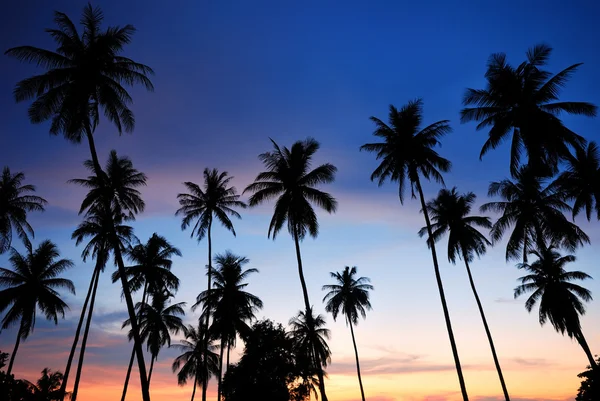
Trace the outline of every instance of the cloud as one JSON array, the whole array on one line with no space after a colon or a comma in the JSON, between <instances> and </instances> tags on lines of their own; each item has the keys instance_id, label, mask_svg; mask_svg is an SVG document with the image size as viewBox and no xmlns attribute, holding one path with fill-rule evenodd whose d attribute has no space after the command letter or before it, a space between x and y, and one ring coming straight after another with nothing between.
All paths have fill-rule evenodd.
<instances>
[{"instance_id":1,"label":"cloud","mask_svg":"<svg viewBox=\"0 0 600 401\"><path fill-rule=\"evenodd\" d=\"M555 365L554 363L546 359L540 358L526 358L528 359L518 357L516 358L512 358L512 361L516 363L517 365L527 367L546 367L550 366Z\"/></svg>"},{"instance_id":2,"label":"cloud","mask_svg":"<svg viewBox=\"0 0 600 401\"><path fill-rule=\"evenodd\" d=\"M516 304L521 304L522 302L522 301L517 299L511 298L500 297L493 300L497 303Z\"/></svg>"}]
</instances>

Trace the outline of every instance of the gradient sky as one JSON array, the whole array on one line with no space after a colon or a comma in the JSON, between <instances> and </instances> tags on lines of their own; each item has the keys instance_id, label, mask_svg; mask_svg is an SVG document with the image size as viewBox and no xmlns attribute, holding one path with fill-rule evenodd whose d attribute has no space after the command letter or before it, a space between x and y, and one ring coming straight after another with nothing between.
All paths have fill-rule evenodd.
<instances>
[{"instance_id":1,"label":"gradient sky","mask_svg":"<svg viewBox=\"0 0 600 401\"><path fill-rule=\"evenodd\" d=\"M441 1L401 2L165 1L95 2L103 8L108 25L132 23L139 29L126 55L155 68L155 93L132 89L137 126L133 135L118 136L108 123L102 122L96 133L99 154L105 160L111 148L131 157L136 167L149 175L148 186L142 191L148 207L133 227L144 242L154 231L165 236L184 253L172 267L183 283L176 299L191 304L205 285L206 243L191 239L174 216L183 181L201 182L204 167L214 167L230 172L238 189L243 189L262 168L256 155L270 148L269 136L285 146L311 135L323 144L317 160L333 162L339 169L336 182L326 189L340 201L337 215L320 214L321 231L318 240L308 239L301 244L311 302L324 314L321 286L329 281L329 273L353 264L374 283L373 310L356 330L367 398L372 401L455 401L460 395L429 253L416 231L424 224L415 200L400 206L393 183L379 189L368 178L376 164L373 155L358 152L358 147L372 138L371 114L386 119L389 103L399 106L419 96L425 100L425 123L449 118L455 131L444 140L441 153L453 161L453 171L446 176L447 185L479 194L478 204L485 202L488 182L508 176L508 150L505 146L479 161L478 154L486 135L471 124L461 125L458 118L464 87L483 87L486 58L493 52L505 51L513 64L521 62L528 47L543 41L555 47L550 67L554 72L576 62L585 62L563 93L563 99L600 103L600 55L597 51L599 5L582 0L565 7L564 1L463 1L459 5ZM87 146L77 146L48 134L48 124L33 126L27 121L26 104L15 105L11 91L17 81L36 72L36 68L5 57L0 64L0 164L23 172L50 204L45 214L31 214L37 242L50 237L65 255L77 263L67 275L77 284L77 296L67 296L71 311L57 327L39 318L34 333L21 346L13 369L16 376L35 380L43 367L63 370L93 265L82 262L70 234L80 219L76 213L84 192L65 181L87 175L81 163L89 157ZM512 291L521 272L503 259L503 243L472 265L512 400L573 400L587 361L578 344L537 323L537 317L526 312L522 300L513 300ZM214 229L214 249L218 252L228 249L248 257L261 274L252 276L248 289L262 298L266 307L257 315L285 323L303 306L292 239L285 233L273 241L266 238L271 205L244 212L242 221L236 221L237 239L220 227ZM118 399L131 349L120 327L127 312L107 274L102 275L80 392L83 401ZM471 400L500 401L502 392L463 266L447 263L442 244L440 260L452 320ZM85 2L21 0L5 6L0 14L0 49L26 44L48 47L53 45L42 29L52 26L52 10L61 10L77 20ZM350 332L343 322L327 317L333 355L326 387L331 401L359 400ZM175 352L162 350L153 376L151 393L154 401L187 400L192 386L178 387L170 368ZM576 268L597 276L599 225L580 222L594 244L578 251ZM600 308L595 300L581 322L592 351L600 351ZM594 138L599 129L598 119L564 118L569 127L588 138ZM0 349L11 352L16 334L15 329L1 332ZM134 377L129 399L142 399ZM426 197L434 197L439 187L426 184ZM600 285L593 281L585 285L599 295ZM186 318L190 323L198 317L190 312ZM6 255L0 257L0 266L7 266Z\"/></svg>"}]
</instances>

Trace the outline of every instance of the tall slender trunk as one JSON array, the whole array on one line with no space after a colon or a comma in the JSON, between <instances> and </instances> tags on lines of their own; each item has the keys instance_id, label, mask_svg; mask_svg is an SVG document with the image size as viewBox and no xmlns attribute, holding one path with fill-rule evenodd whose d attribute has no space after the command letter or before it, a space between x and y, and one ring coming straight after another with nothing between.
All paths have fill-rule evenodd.
<instances>
[{"instance_id":1,"label":"tall slender trunk","mask_svg":"<svg viewBox=\"0 0 600 401\"><path fill-rule=\"evenodd\" d=\"M150 385L152 374L153 369L155 360L156 360L156 357L152 356L151 357L151 362L148 374L148 383L149 387Z\"/></svg>"},{"instance_id":2,"label":"tall slender trunk","mask_svg":"<svg viewBox=\"0 0 600 401\"><path fill-rule=\"evenodd\" d=\"M222 336L221 340L220 349L220 361L219 359L220 366L219 371L218 386L217 401L221 400L222 389L221 384L222 386L223 368L223 364L224 344L224 340Z\"/></svg>"},{"instance_id":3,"label":"tall slender trunk","mask_svg":"<svg viewBox=\"0 0 600 401\"><path fill-rule=\"evenodd\" d=\"M89 310L82 340L81 349L79 356L78 364L75 378L74 387L71 397L71 401L76 401L80 382L84 359L86 345L92 318L99 278L101 266L100 257L97 258L93 280L94 280L93 290L91 296Z\"/></svg>"},{"instance_id":4,"label":"tall slender trunk","mask_svg":"<svg viewBox=\"0 0 600 401\"><path fill-rule=\"evenodd\" d=\"M18 350L20 343L22 335L23 327L23 322L21 321L17 335L15 346L11 355L11 356L7 370L7 376L10 376L13 366L16 354Z\"/></svg>"},{"instance_id":5,"label":"tall slender trunk","mask_svg":"<svg viewBox=\"0 0 600 401\"><path fill-rule=\"evenodd\" d=\"M88 290L82 309L72 345L65 370L62 383L59 392L59 399L63 401L65 395L71 366L77 346L81 329L84 321L88 303L92 292L94 281L95 273L96 273L94 269Z\"/></svg>"},{"instance_id":6,"label":"tall slender trunk","mask_svg":"<svg viewBox=\"0 0 600 401\"><path fill-rule=\"evenodd\" d=\"M591 367L597 374L600 379L600 370L589 347L585 338L581 330L577 330L579 331L575 333L575 337L578 342L584 351L587 357Z\"/></svg>"},{"instance_id":7,"label":"tall slender trunk","mask_svg":"<svg viewBox=\"0 0 600 401\"><path fill-rule=\"evenodd\" d=\"M202 401L206 401L208 382L209 384L209 370L207 358L208 354L209 336L208 334L210 318L211 294L212 259L212 241L211 237L212 217L211 215L208 227L207 237L208 241L208 281L207 288L208 292L205 324L204 343L204 353L203 357L204 367L204 376L202 392Z\"/></svg>"},{"instance_id":8,"label":"tall slender trunk","mask_svg":"<svg viewBox=\"0 0 600 401\"><path fill-rule=\"evenodd\" d=\"M353 325L349 318L350 317L347 317L348 325L349 323L352 337L352 339L355 353L357 372L360 388L361 393L362 401L365 401L365 398L360 369L358 352L356 344L355 339L353 328Z\"/></svg>"},{"instance_id":9,"label":"tall slender trunk","mask_svg":"<svg viewBox=\"0 0 600 401\"><path fill-rule=\"evenodd\" d=\"M135 357L135 349L136 348L132 347L132 351L124 384L121 401L125 401L126 396L128 388L128 385ZM143 293L142 298L142 303L146 303L147 299L147 294L148 284L147 281L144 285Z\"/></svg>"},{"instance_id":10,"label":"tall slender trunk","mask_svg":"<svg viewBox=\"0 0 600 401\"><path fill-rule=\"evenodd\" d=\"M193 401L195 396L197 383L198 382L197 377L194 377L194 381L193 390L191 397L191 401Z\"/></svg>"},{"instance_id":11,"label":"tall slender trunk","mask_svg":"<svg viewBox=\"0 0 600 401\"><path fill-rule=\"evenodd\" d=\"M226 371L228 371L230 366L230 354L231 346L230 341L227 341L227 352L226 367Z\"/></svg>"},{"instance_id":12,"label":"tall slender trunk","mask_svg":"<svg viewBox=\"0 0 600 401\"><path fill-rule=\"evenodd\" d=\"M506 401L510 401L509 395L507 389L504 379L491 334L484 312L480 299L477 292L470 268L466 252L465 253L463 249L463 257L468 275L469 281L476 301L490 346L496 368L504 395Z\"/></svg>"},{"instance_id":13,"label":"tall slender trunk","mask_svg":"<svg viewBox=\"0 0 600 401\"><path fill-rule=\"evenodd\" d=\"M297 233L294 229L294 240L295 244L298 267L298 271L301 283L305 305L307 322L314 331L314 325L312 321L312 316L310 303L306 283L304 278L302 262L299 242L299 238ZM328 401L325 390L323 370L319 355L315 352L314 357L316 366L319 380L319 388L321 395L321 401Z\"/></svg>"},{"instance_id":14,"label":"tall slender trunk","mask_svg":"<svg viewBox=\"0 0 600 401\"><path fill-rule=\"evenodd\" d=\"M468 401L468 396L460 362L457 348L453 332L441 278L437 257L435 249L435 245L432 240L430 244L435 274L442 306L445 320L453 355L458 377L462 395L464 401ZM415 182L420 198L422 210L425 218L428 235L428 239L433 238L431 226L422 189L418 176Z\"/></svg>"},{"instance_id":15,"label":"tall slender trunk","mask_svg":"<svg viewBox=\"0 0 600 401\"><path fill-rule=\"evenodd\" d=\"M113 250L117 264L123 291L132 328L132 332L134 340L134 346L137 358L139 371L142 396L143 401L150 401L150 397L143 352L134 306L126 277L126 272L120 247L121 245L115 230L114 222L109 201L103 197L103 206L107 213L109 219ZM89 147L95 172L102 186L106 184L105 179L105 175L99 163L96 151L91 127L88 125L86 128Z\"/></svg>"}]
</instances>

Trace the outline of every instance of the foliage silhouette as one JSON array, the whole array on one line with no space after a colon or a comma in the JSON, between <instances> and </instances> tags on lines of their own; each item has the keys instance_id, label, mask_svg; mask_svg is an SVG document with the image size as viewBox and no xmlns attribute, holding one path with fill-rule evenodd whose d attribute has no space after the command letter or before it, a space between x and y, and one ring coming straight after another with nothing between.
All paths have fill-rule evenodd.
<instances>
[{"instance_id":1,"label":"foliage silhouette","mask_svg":"<svg viewBox=\"0 0 600 401\"><path fill-rule=\"evenodd\" d=\"M578 374L579 378L583 379L579 388L575 401L594 401L600 399L600 376L594 373L594 371L590 365L587 370ZM596 365L600 365L600 358L596 358Z\"/></svg>"},{"instance_id":2,"label":"foliage silhouette","mask_svg":"<svg viewBox=\"0 0 600 401\"><path fill-rule=\"evenodd\" d=\"M360 314L365 320L367 310L371 310L372 306L369 300L369 291L375 288L370 284L370 279L366 277L355 278L357 271L356 267L349 268L347 265L342 272L331 272L330 275L335 280L335 284L324 285L322 289L328 292L323 299L326 304L326 311L332 314L334 322L340 312L345 316L346 322L350 327L355 354L358 378L359 382L362 400L365 401L365 397L360 370L359 358L354 333L353 326L358 324Z\"/></svg>"},{"instance_id":3,"label":"foliage silhouette","mask_svg":"<svg viewBox=\"0 0 600 401\"><path fill-rule=\"evenodd\" d=\"M389 118L389 125L375 117L370 117L376 127L373 135L379 138L384 142L364 144L360 149L366 151L376 153L376 159L382 161L371 175L371 181L377 180L380 187L388 179L399 184L399 199L403 205L406 180L410 183L412 197L416 198L415 191L418 193L427 228L428 238L432 238L432 231L421 183L421 177L427 180L433 180L443 185L444 181L441 173L450 171L451 165L450 161L440 156L433 148L440 145L440 138L451 131L447 120L439 121L421 129L423 104L422 100L418 99L408 103L399 110L390 104ZM461 390L463 401L468 401L468 397L444 292L434 243L430 243L435 275L445 320Z\"/></svg>"},{"instance_id":4,"label":"foliage silhouette","mask_svg":"<svg viewBox=\"0 0 600 401\"><path fill-rule=\"evenodd\" d=\"M27 220L27 213L33 211L43 211L47 201L39 196L31 195L35 190L34 185L23 185L25 175L21 172L12 174L8 166L4 166L0 179L0 254L4 253L10 249L12 242L12 230L14 229L27 248L31 246L28 234L34 237L34 231Z\"/></svg>"},{"instance_id":5,"label":"foliage silhouette","mask_svg":"<svg viewBox=\"0 0 600 401\"><path fill-rule=\"evenodd\" d=\"M34 251L30 246L27 250L27 254L23 255L12 247L9 260L13 270L0 267L0 286L4 288L0 293L0 313L6 311L2 323L1 330L6 329L19 322L16 342L6 373L10 376L21 339L25 340L34 329L37 311L38 307L48 320L52 320L58 325L58 315L64 316L68 306L61 298L58 290L63 289L75 295L75 288L71 280L59 277L60 274L74 265L72 261L67 259L60 259L59 251L55 244L48 240L44 240Z\"/></svg>"},{"instance_id":6,"label":"foliage silhouette","mask_svg":"<svg viewBox=\"0 0 600 401\"><path fill-rule=\"evenodd\" d=\"M332 183L335 178L336 167L329 163L323 164L311 170L313 157L320 147L319 143L310 137L305 140L295 142L290 149L286 147L281 148L271 139L273 150L259 155L259 158L263 163L267 170L258 174L253 183L243 191L252 193L248 203L252 207L257 206L267 201L277 198L268 232L268 236L274 239L287 221L288 231L294 240L295 244L299 276L303 292L305 311L309 311L311 307L303 271L302 260L300 250L300 241L308 234L314 238L318 236L319 226L317 216L313 208L312 204L316 205L329 213L334 213L337 208L337 202L331 195L316 188L318 185ZM327 401L324 382L320 380L319 384L322 401ZM307 313L310 319L311 314ZM323 362L319 361L318 366Z\"/></svg>"},{"instance_id":7,"label":"foliage silhouette","mask_svg":"<svg viewBox=\"0 0 600 401\"><path fill-rule=\"evenodd\" d=\"M491 334L473 278L469 264L476 256L480 257L486 252L487 246L491 245L487 238L477 230L477 226L488 230L492 228L492 223L488 217L470 215L473 204L477 196L471 192L464 194L458 194L455 186L452 190L442 189L438 193L437 197L427 203L427 211L431 217L432 241L437 242L448 232L448 260L454 264L457 258L464 260L471 288L476 301L488 340L505 399L506 401L510 400ZM427 235L427 228L423 227L419 232L420 237Z\"/></svg>"},{"instance_id":8,"label":"foliage silhouette","mask_svg":"<svg viewBox=\"0 0 600 401\"><path fill-rule=\"evenodd\" d=\"M517 174L521 165L521 155L526 151L528 163L547 172L555 172L560 160L569 157L569 147L579 147L585 145L585 139L564 126L559 117L561 113L590 116L596 116L597 106L586 102L559 102L559 93L571 76L582 63L574 64L554 75L543 69L550 57L553 48L544 44L538 44L527 51L527 60L515 68L508 63L504 52L490 55L485 76L487 84L485 89L467 89L463 99L464 106L475 106L461 110L461 122L478 121L477 130L490 127L488 138L482 148L480 158L490 150L497 147L512 134L510 165L511 174Z\"/></svg>"}]
</instances>

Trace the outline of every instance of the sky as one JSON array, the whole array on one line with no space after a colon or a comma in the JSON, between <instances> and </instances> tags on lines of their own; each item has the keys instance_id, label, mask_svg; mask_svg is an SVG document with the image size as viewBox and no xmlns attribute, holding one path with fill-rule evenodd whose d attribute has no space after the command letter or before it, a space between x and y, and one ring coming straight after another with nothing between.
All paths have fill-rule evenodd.
<instances>
[{"instance_id":1,"label":"sky","mask_svg":"<svg viewBox=\"0 0 600 401\"><path fill-rule=\"evenodd\" d=\"M461 398L428 249L417 233L424 223L417 202L409 199L400 206L395 183L379 188L368 179L376 164L374 157L357 149L372 138L371 115L386 119L389 103L400 107L411 99L424 98L424 123L448 119L453 128L439 152L453 162L452 172L445 176L447 186L477 193L477 206L485 202L489 182L508 177L508 147L504 145L479 160L479 152L487 133L475 131L475 124L460 124L459 115L464 88L483 88L486 60L492 52L506 52L511 63L520 63L531 45L544 42L554 47L549 69L555 72L577 62L584 62L563 92L562 99L600 103L600 53L595 51L600 30L596 21L600 6L591 1L563 2L553 1L456 2L338 1L189 1L165 2L147 1L99 1L108 25L134 24L138 30L125 55L154 68L155 93L133 87L135 132L121 136L104 120L95 135L101 161L113 149L131 158L135 166L149 177L142 192L148 207L133 225L142 242L157 231L181 250L184 257L174 259L173 271L183 280L176 299L190 306L205 285L206 241L198 242L180 229L176 195L184 190L183 181L201 182L205 166L230 172L240 193L263 168L256 155L270 149L270 138L285 146L311 135L322 144L314 163L330 162L339 167L335 183L324 188L339 200L339 211L332 216L319 211L320 235L316 240L307 238L301 245L310 299L319 313L325 313L321 286L330 282L329 272L356 265L360 275L370 277L375 288L371 295L373 310L355 328L366 397L372 401L455 401ZM65 295L71 310L57 326L38 317L34 333L21 345L14 367L15 376L35 380L44 367L63 371L94 263L84 263L70 234L81 219L76 215L84 192L66 181L88 175L82 164L89 156L87 144L76 145L48 134L49 124L30 125L25 104L15 104L11 92L16 82L41 70L4 56L0 65L0 164L22 172L48 202L47 212L29 215L36 232L34 245L49 237L76 266L66 274L77 286L77 296ZM577 343L538 323L536 313L528 314L521 299L513 300L513 290L523 272L504 260L504 241L471 265L511 396L514 401L573 400L587 360ZM247 258L261 273L249 277L249 290L265 302L258 316L286 324L303 306L292 239L284 232L274 241L266 238L272 205L244 211L235 225L237 236L215 226L213 245L215 252L230 250ZM119 398L132 345L120 327L127 314L118 286L110 283L109 267L100 281L80 391L82 401ZM439 248L441 272L467 387L472 401L499 401L502 395L484 331L463 266L448 264L443 241ZM78 20L84 1L20 1L4 5L0 17L0 49L24 44L52 48L52 42L43 29L52 26L52 11L59 10ZM326 385L330 401L355 401L360 398L350 332L342 320L326 316L332 354ZM153 401L189 400L192 386L179 387L170 367L177 351L163 349L153 374L151 392ZM590 223L578 220L593 244L579 250L574 268L598 277L598 222ZM592 351L600 352L600 306L593 300L581 324ZM565 124L588 139L597 137L598 119L564 117ZM0 333L0 350L11 353L16 336L15 328ZM127 399L141 400L135 372ZM438 192L438 184L424 185L427 199ZM586 287L599 295L600 283L588 280ZM193 323L198 316L188 310L186 322ZM7 255L2 255L0 266L8 267ZM241 347L231 354L235 361L242 352ZM208 394L217 393L213 382Z\"/></svg>"}]
</instances>

